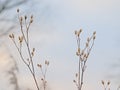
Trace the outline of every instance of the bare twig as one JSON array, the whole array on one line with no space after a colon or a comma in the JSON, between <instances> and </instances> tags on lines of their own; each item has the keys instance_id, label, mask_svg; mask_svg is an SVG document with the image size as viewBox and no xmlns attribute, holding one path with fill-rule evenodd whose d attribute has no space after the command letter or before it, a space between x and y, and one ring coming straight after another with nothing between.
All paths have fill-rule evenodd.
<instances>
[{"instance_id":1,"label":"bare twig","mask_svg":"<svg viewBox=\"0 0 120 90\"><path fill-rule=\"evenodd\" d=\"M73 81L76 85L78 89L78 90L82 90L84 76L84 72L86 68L86 62L90 53L92 48L94 44L94 42L96 35L95 37L96 33L97 32L93 32L93 35L89 38L88 36L85 47L82 49L81 48L81 40L80 35L82 31L82 29L78 30L80 31L75 31L76 38L77 42L77 46L78 50L77 49L76 55L77 55L79 60L78 67L78 72L76 74L76 80L73 80Z\"/></svg>"},{"instance_id":2,"label":"bare twig","mask_svg":"<svg viewBox=\"0 0 120 90\"><path fill-rule=\"evenodd\" d=\"M45 60L45 66L44 70L41 64L37 64L37 65L40 69L42 74L42 76L41 80L43 85L43 89L46 90L46 85L47 87L46 83L47 85L46 77L47 69L49 65L49 61Z\"/></svg>"},{"instance_id":3,"label":"bare twig","mask_svg":"<svg viewBox=\"0 0 120 90\"><path fill-rule=\"evenodd\" d=\"M17 44L15 40L15 38L14 34L9 35L9 36L12 40L16 47L19 53L21 58L24 63L28 68L31 74L32 75L35 82L35 83L37 90L40 90L39 87L36 77L35 70L34 69L33 58L35 50L35 48L32 49L32 51L30 50L29 39L28 30L30 26L33 21L33 16L31 16L28 27L26 24L26 32L24 32L25 30L23 32L23 25L24 27L23 22L23 17L20 17L19 14L19 9L16 11L18 12L18 16L20 24L21 35L22 34L23 35L19 36L18 40L19 38L19 47ZM25 41L25 46L26 44L28 55L28 57L27 62L23 55L22 50L23 41ZM25 19L26 21L26 18Z\"/></svg>"},{"instance_id":4,"label":"bare twig","mask_svg":"<svg viewBox=\"0 0 120 90\"><path fill-rule=\"evenodd\" d=\"M101 82L104 88L104 90L110 90L109 85L110 85L110 81L109 80L106 84L103 80Z\"/></svg>"}]
</instances>

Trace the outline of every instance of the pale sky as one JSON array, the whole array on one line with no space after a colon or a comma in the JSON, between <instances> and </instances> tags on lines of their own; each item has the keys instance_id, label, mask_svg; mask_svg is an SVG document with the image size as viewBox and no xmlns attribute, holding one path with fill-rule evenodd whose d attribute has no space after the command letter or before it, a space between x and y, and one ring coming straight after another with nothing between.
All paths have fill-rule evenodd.
<instances>
[{"instance_id":1,"label":"pale sky","mask_svg":"<svg viewBox=\"0 0 120 90\"><path fill-rule=\"evenodd\" d=\"M120 54L119 56L120 50L120 34L119 36L120 30L120 0L46 0L42 1L42 0L38 1L36 0L37 4L33 5L33 7L30 6L31 10L26 13L34 14L34 22L30 30L31 37L30 37L32 45L32 46L36 48L35 63L40 63L44 61L46 59L50 61L50 65L48 71L47 77L50 90L77 90L76 87L72 81L75 78L74 75L76 73L77 67L77 60L78 62L76 55L75 55L77 47L76 40L74 33L75 30L79 30L81 28L83 29L82 36L83 40L83 44L86 39L86 37L91 35L93 31L97 31L97 36L94 47L89 58L88 57L87 68L85 74L84 86L83 90L102 90L101 80L110 80L111 82L111 90L115 90L120 83ZM21 61L17 61L21 74L19 75L20 77L20 82L22 82L29 83L29 81L27 82L26 81L24 77L24 73L28 69L24 69L24 65ZM7 39L7 40L10 45L8 46L11 51L12 49L11 53L17 53L17 52L9 39ZM20 59L19 55L15 55L15 58ZM24 11L24 7L18 7L21 8L21 12ZM30 77L27 72L26 77ZM37 75L41 74L37 71ZM0 66L0 70L2 70L1 68ZM25 14L26 12L22 13ZM3 52L6 53L8 52Z\"/></svg>"}]
</instances>

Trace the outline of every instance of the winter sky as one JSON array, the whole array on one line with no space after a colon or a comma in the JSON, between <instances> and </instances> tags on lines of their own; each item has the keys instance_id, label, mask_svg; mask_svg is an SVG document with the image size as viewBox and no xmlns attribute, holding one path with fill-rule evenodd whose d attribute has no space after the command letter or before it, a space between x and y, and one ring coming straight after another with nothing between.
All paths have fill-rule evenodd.
<instances>
[{"instance_id":1,"label":"winter sky","mask_svg":"<svg viewBox=\"0 0 120 90\"><path fill-rule=\"evenodd\" d=\"M74 90L77 88L76 87L73 82L72 82L75 77L74 76L77 70L78 59L75 54L76 54L77 45L76 43L76 39L74 33L75 30L79 30L81 27L83 30L82 34L83 42L84 44L86 39L88 35L89 36L95 31L97 31L95 44L87 63L87 68L85 72L85 76L83 90L100 90L102 89L101 80L106 80L104 81L110 80L111 82L111 86L112 90L117 88L118 85L120 85L120 54L119 56L120 50L120 15L120 0L35 0L35 2L27 7L28 6L23 6L19 7L22 13L22 11L29 10L28 12L24 12L23 15L27 13L28 15L33 13L34 17L34 22L32 26L31 25L30 37L32 45L30 45L36 48L35 63L35 64L40 63L44 63L42 62L46 59L50 61L50 65L47 73L48 85L50 89L51 90ZM27 74L29 73L25 74L27 70L23 63L19 60L17 62L20 69L20 82L29 83L31 82L25 80L26 77L31 77ZM8 39L7 38L9 44L8 47L11 51L11 53L17 53L17 51L10 40ZM13 55L15 58L20 59L19 55ZM0 56L7 53L8 52L0 52ZM0 66L0 70L4 71L2 70L3 66ZM38 69L37 75L41 74L40 73ZM4 51L6 50L0 49Z\"/></svg>"}]
</instances>

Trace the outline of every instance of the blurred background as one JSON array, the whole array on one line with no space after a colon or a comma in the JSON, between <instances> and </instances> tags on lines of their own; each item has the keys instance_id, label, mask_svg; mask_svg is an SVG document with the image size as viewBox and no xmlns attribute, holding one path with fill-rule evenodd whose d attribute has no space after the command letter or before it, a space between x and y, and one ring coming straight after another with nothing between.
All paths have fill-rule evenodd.
<instances>
[{"instance_id":1,"label":"blurred background","mask_svg":"<svg viewBox=\"0 0 120 90\"><path fill-rule=\"evenodd\" d=\"M20 32L20 28L16 10L19 8L20 10L20 15L24 16L26 14L29 18L32 14L34 17L34 21L30 29L30 40L31 48L35 47L36 49L34 60L35 69L38 78L42 75L37 67L37 63L44 63L44 60L50 60L50 65L48 69L47 76L48 85L47 88L49 90L73 90L77 89L73 82L74 76L77 71L78 59L76 55L77 46L75 37L74 32L76 30L83 29L82 36L82 42L84 46L85 41L88 36L92 35L93 31L97 32L95 44L89 57L87 64L87 68L85 72L85 76L83 90L102 90L103 88L100 80L111 81L111 90L117 90L117 88L120 84L120 37L120 0L61 0L0 0L0 90L35 90L34 82L30 73L25 65L22 61L13 43L9 38L9 34L13 33L19 36Z\"/></svg>"}]
</instances>

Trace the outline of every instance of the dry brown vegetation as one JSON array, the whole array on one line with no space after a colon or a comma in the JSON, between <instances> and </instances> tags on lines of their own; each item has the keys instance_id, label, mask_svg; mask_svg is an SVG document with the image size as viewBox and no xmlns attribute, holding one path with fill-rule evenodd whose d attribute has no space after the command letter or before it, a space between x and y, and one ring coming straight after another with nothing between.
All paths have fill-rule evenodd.
<instances>
[{"instance_id":1,"label":"dry brown vegetation","mask_svg":"<svg viewBox=\"0 0 120 90\"><path fill-rule=\"evenodd\" d=\"M37 90L41 90L39 85L41 85L38 82L38 78L36 76L35 66L33 60L34 62L33 58L35 53L35 48L32 48L30 47L29 32L30 27L33 22L33 18L32 14L30 18L26 17L28 16L24 16L24 17L19 15L19 9L17 9L18 16L20 27L21 35L16 38L17 37L13 34L10 34L9 36L13 42L16 47L19 54L21 58L21 59L27 67L31 74L35 83L36 89ZM84 48L81 48L81 39L82 39L81 37L82 29L81 29L77 31L75 31L75 33L77 44L77 50L76 54L78 58L78 70L75 75L75 79L73 81L75 84L77 88L77 90L82 90L82 87L84 83L84 74L86 67L86 63L91 52L92 48L93 48L96 37L96 32L95 30L91 36L87 38ZM43 90L46 90L47 84L47 82L46 75L49 64L49 61L45 60L44 67L43 65L38 63L37 65L42 74L40 78L42 82L42 84ZM109 85L110 87L110 82L109 80L106 84L102 79L103 90L110 90ZM23 49L21 48L26 47L26 48L25 52L26 50L28 57L27 55L27 60L24 56L23 53ZM117 90L119 90L120 87L118 87ZM17 42L16 40L17 38Z\"/></svg>"},{"instance_id":2,"label":"dry brown vegetation","mask_svg":"<svg viewBox=\"0 0 120 90\"><path fill-rule=\"evenodd\" d=\"M17 49L17 51L18 51L21 58L21 59L27 67L31 74L35 83L37 90L40 90L39 84L36 77L35 66L33 60L33 59L35 52L35 48L32 48L31 50L29 39L29 29L31 25L33 22L33 16L31 15L30 19L26 16L23 17L19 15L19 11L20 13L19 9L17 9L18 17L20 26L21 34L22 35L18 36L18 40L16 42L16 38L14 34L10 34L9 36L13 42ZM42 74L41 80L43 84L44 90L46 90L46 82L47 84L46 77L47 68L49 65L49 61L45 60L45 67L41 67L43 66L41 64L37 64L37 66L41 69L39 70L43 73ZM26 47L27 47L26 50L28 54L27 59L24 57L23 53L23 49L21 48Z\"/></svg>"},{"instance_id":3,"label":"dry brown vegetation","mask_svg":"<svg viewBox=\"0 0 120 90\"><path fill-rule=\"evenodd\" d=\"M80 36L81 38L82 29L78 30L80 31L75 31L76 38L77 42L77 48L78 46L76 54L78 57L78 62L79 60L78 67L78 71L75 75L76 79L72 81L76 84L76 85L78 89L78 90L82 90L84 75L84 74L86 67L86 63L88 59L88 55L89 56L91 51L93 47L96 36L96 31L95 33L94 31L92 36L87 38L85 46L82 50L81 45L81 40Z\"/></svg>"}]
</instances>

